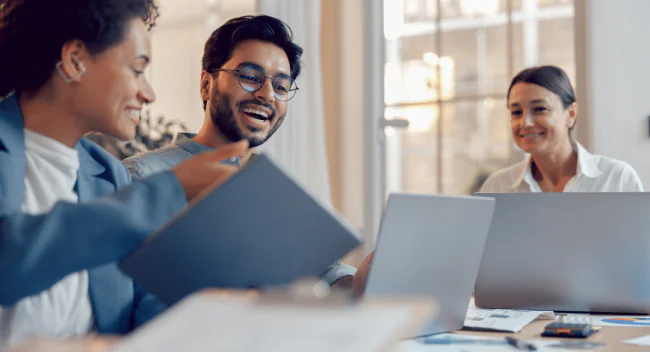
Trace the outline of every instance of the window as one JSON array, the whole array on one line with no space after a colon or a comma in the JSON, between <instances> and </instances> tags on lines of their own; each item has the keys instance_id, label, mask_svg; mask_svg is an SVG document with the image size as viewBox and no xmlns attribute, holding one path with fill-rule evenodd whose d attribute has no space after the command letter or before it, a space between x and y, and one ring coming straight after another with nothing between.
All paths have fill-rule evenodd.
<instances>
[{"instance_id":1,"label":"window","mask_svg":"<svg viewBox=\"0 0 650 352\"><path fill-rule=\"evenodd\" d=\"M385 71L385 119L399 118L408 120L409 126L404 129L386 127L386 191L420 192L454 194L467 194L480 184L486 175L521 158L510 136L510 117L506 107L506 95L510 80L521 69L535 65L552 64L563 68L575 84L574 31L574 9L572 0L384 0L384 20L386 56Z\"/></svg>"}]
</instances>

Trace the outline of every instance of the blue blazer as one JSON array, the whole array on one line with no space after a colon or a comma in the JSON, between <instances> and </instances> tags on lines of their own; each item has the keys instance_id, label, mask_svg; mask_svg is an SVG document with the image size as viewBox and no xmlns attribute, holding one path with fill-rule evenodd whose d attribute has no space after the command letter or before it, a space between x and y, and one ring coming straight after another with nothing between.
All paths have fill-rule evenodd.
<instances>
[{"instance_id":1,"label":"blue blazer","mask_svg":"<svg viewBox=\"0 0 650 352\"><path fill-rule=\"evenodd\" d=\"M119 270L116 263L133 250L150 234L186 205L187 200L182 187L173 173L163 172L132 184L129 172L120 162L100 147L83 137L76 147L79 153L80 166L76 188L80 203L58 202L48 214L30 215L20 211L24 200L25 162L24 122L15 94L0 102L0 306L12 306L21 299L46 290L69 274L86 269L89 273L89 293L98 332L116 334L127 333L157 314L166 307L152 296L141 291L133 281Z\"/></svg>"}]
</instances>

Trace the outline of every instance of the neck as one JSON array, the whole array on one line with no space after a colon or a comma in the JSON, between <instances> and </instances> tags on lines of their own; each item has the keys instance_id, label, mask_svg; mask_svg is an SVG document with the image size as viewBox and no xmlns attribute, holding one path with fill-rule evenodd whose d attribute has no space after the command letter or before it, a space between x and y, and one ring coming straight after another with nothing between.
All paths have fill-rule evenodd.
<instances>
[{"instance_id":1,"label":"neck","mask_svg":"<svg viewBox=\"0 0 650 352\"><path fill-rule=\"evenodd\" d=\"M573 150L571 143L567 143L560 146L551 152L540 155L533 155L532 158L535 166L538 172L537 176L533 173L536 179L549 181L553 185L557 185L562 178L575 176L577 172L577 152Z\"/></svg>"},{"instance_id":2,"label":"neck","mask_svg":"<svg viewBox=\"0 0 650 352\"><path fill-rule=\"evenodd\" d=\"M69 147L74 147L85 133L90 132L85 130L74 118L75 115L68 110L65 105L47 93L43 92L46 89L42 89L38 92L33 94L21 94L18 101L24 121L24 128L53 139Z\"/></svg>"},{"instance_id":3,"label":"neck","mask_svg":"<svg viewBox=\"0 0 650 352\"><path fill-rule=\"evenodd\" d=\"M214 149L233 143L232 141L227 140L225 136L222 135L209 119L205 120L200 130L197 134L193 139L196 142ZM245 165L248 161L252 153L252 149L248 149L239 156L241 165Z\"/></svg>"}]
</instances>

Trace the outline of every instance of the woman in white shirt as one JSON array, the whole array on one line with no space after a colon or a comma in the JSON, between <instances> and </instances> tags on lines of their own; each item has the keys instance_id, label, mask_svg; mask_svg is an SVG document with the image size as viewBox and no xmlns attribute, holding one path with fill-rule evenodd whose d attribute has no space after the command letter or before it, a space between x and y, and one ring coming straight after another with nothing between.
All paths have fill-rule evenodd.
<instances>
[{"instance_id":1,"label":"woman in white shirt","mask_svg":"<svg viewBox=\"0 0 650 352\"><path fill-rule=\"evenodd\" d=\"M521 72L512 80L508 93L508 106L511 116L511 128L514 141L527 155L523 161L494 173L485 181L479 192L487 193L528 192L643 192L643 186L635 170L625 162L604 156L592 154L576 141L572 134L578 115L578 106L569 78L562 69L552 66L541 66L527 69Z\"/></svg>"}]
</instances>

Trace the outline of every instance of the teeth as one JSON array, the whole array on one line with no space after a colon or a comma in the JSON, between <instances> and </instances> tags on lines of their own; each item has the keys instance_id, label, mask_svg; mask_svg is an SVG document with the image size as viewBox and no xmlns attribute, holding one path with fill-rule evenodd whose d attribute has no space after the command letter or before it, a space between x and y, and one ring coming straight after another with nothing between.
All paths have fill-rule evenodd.
<instances>
[{"instance_id":1,"label":"teeth","mask_svg":"<svg viewBox=\"0 0 650 352\"><path fill-rule=\"evenodd\" d=\"M262 111L249 108L245 108L240 111L242 111L248 113L259 115L265 118L268 118L268 114L267 113Z\"/></svg>"},{"instance_id":2,"label":"teeth","mask_svg":"<svg viewBox=\"0 0 650 352\"><path fill-rule=\"evenodd\" d=\"M126 113L131 117L140 119L138 118L140 118L141 111L133 109L126 109Z\"/></svg>"},{"instance_id":3,"label":"teeth","mask_svg":"<svg viewBox=\"0 0 650 352\"><path fill-rule=\"evenodd\" d=\"M532 134L528 134L522 135L526 138L532 138L537 137L542 135L541 131L540 133Z\"/></svg>"}]
</instances>

